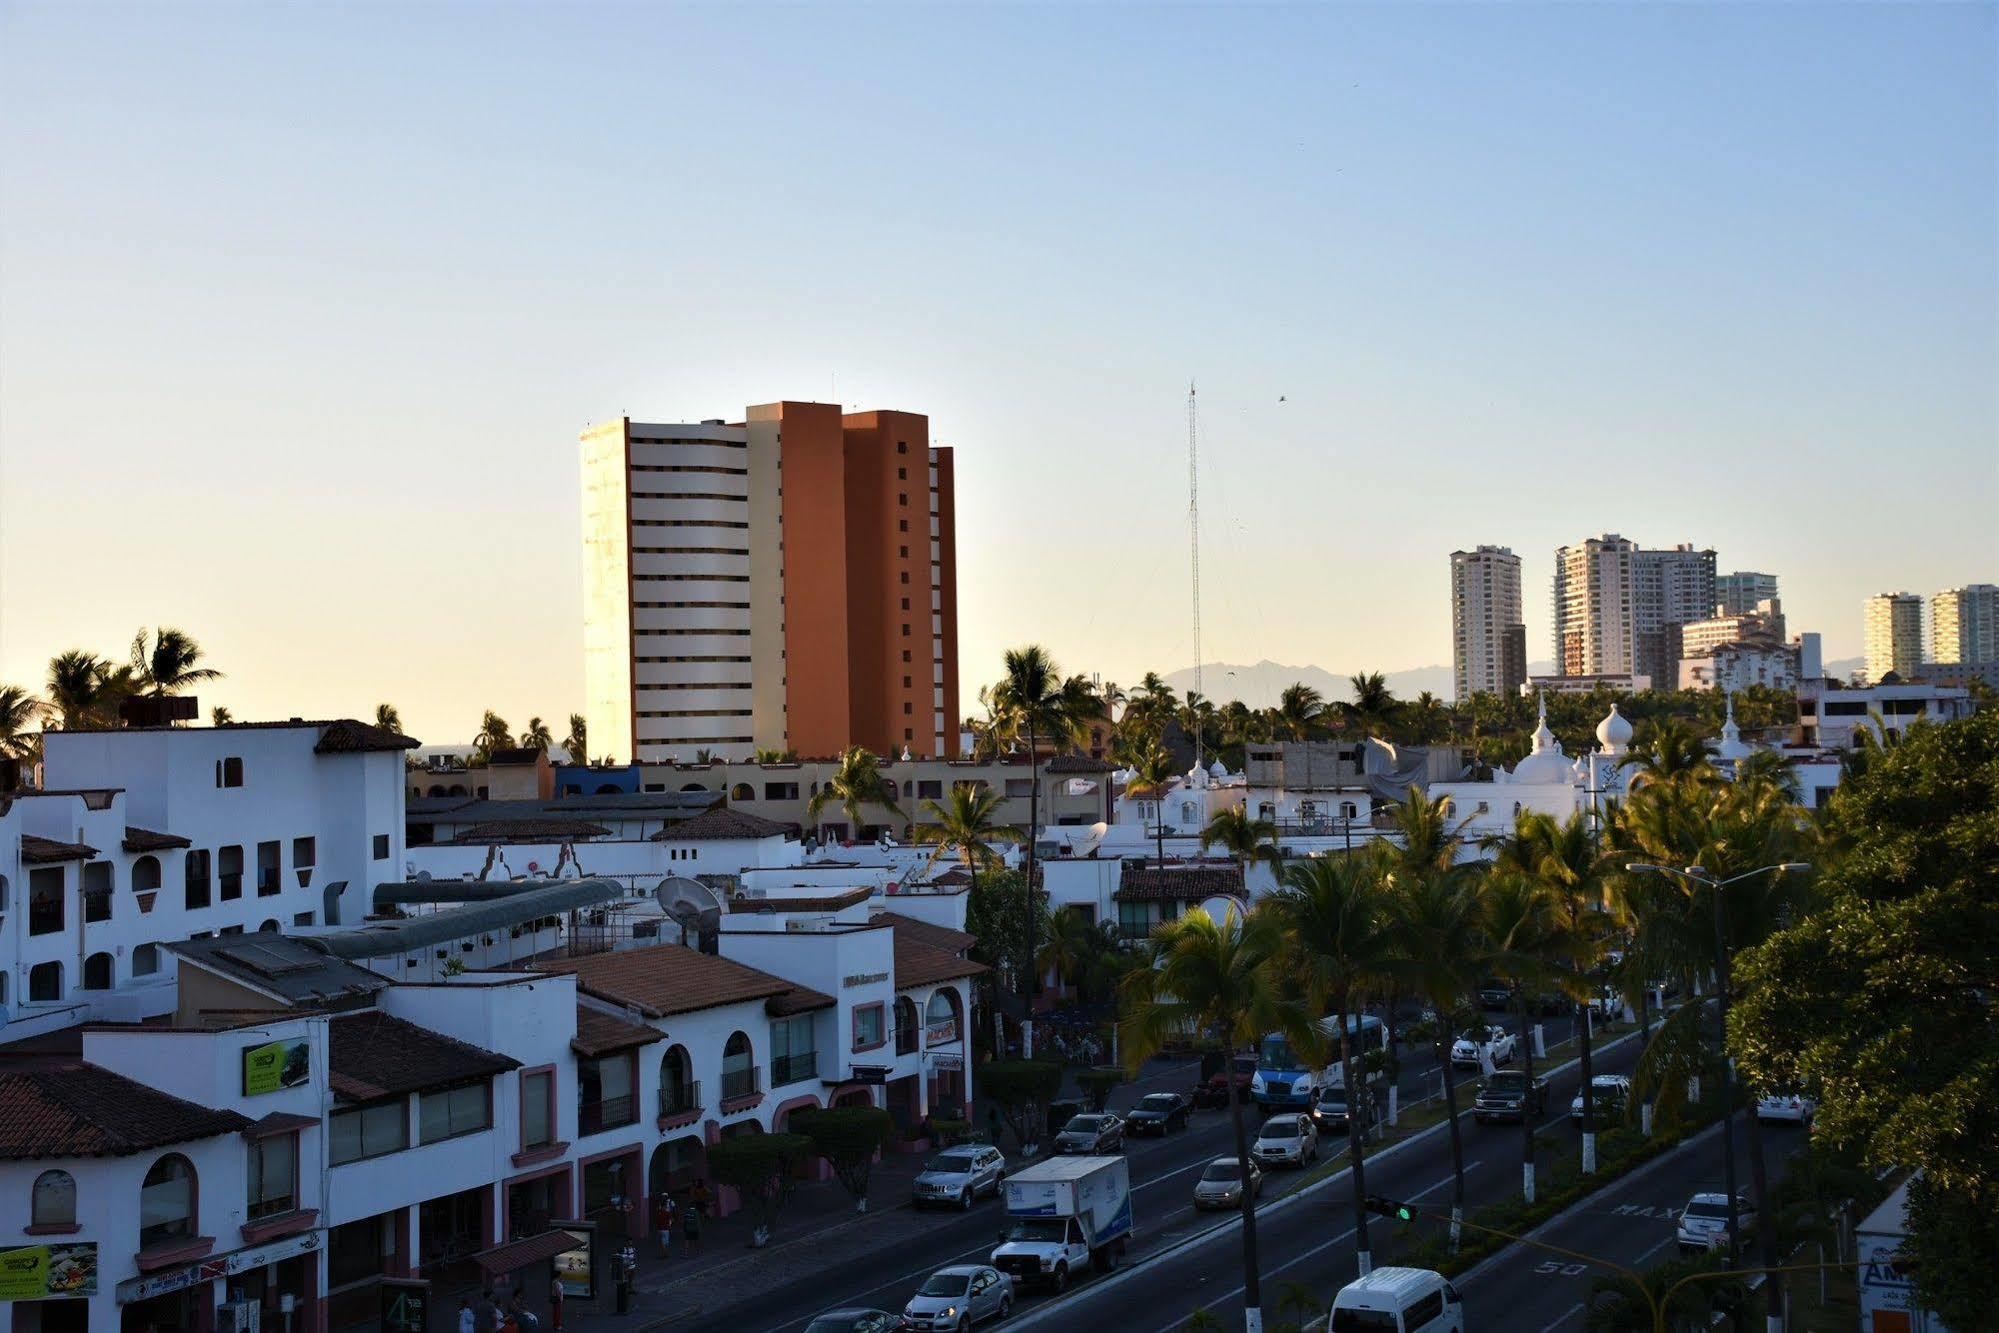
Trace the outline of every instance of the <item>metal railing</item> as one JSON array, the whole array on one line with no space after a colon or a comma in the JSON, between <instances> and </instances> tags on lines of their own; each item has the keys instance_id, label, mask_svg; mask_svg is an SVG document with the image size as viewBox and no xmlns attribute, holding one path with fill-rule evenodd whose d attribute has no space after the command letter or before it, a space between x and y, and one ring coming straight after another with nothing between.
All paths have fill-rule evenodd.
<instances>
[{"instance_id":1,"label":"metal railing","mask_svg":"<svg viewBox=\"0 0 1999 1333\"><path fill-rule=\"evenodd\" d=\"M760 1090L760 1070L754 1066L747 1069L730 1071L725 1069L722 1077L721 1092L723 1101L731 1101L757 1094Z\"/></svg>"},{"instance_id":2,"label":"metal railing","mask_svg":"<svg viewBox=\"0 0 1999 1333\"><path fill-rule=\"evenodd\" d=\"M780 1086L815 1077L817 1070L817 1055L814 1051L777 1057L772 1062L773 1086Z\"/></svg>"},{"instance_id":3,"label":"metal railing","mask_svg":"<svg viewBox=\"0 0 1999 1333\"><path fill-rule=\"evenodd\" d=\"M634 1123L637 1118L637 1098L628 1094L582 1103L579 1107L579 1134L589 1134Z\"/></svg>"},{"instance_id":4,"label":"metal railing","mask_svg":"<svg viewBox=\"0 0 1999 1333\"><path fill-rule=\"evenodd\" d=\"M677 1085L663 1084L660 1091L660 1115L670 1117L696 1112L702 1108L699 1080L686 1080Z\"/></svg>"}]
</instances>

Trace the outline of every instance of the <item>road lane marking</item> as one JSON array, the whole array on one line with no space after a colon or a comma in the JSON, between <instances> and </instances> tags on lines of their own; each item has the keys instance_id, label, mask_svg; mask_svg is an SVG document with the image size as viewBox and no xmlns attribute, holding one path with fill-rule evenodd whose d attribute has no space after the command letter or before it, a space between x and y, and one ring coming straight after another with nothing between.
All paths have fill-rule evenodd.
<instances>
[{"instance_id":1,"label":"road lane marking","mask_svg":"<svg viewBox=\"0 0 1999 1333\"><path fill-rule=\"evenodd\" d=\"M1579 1302L1551 1322L1543 1326L1539 1333L1548 1333L1564 1324L1586 1308L1583 1302Z\"/></svg>"}]
</instances>

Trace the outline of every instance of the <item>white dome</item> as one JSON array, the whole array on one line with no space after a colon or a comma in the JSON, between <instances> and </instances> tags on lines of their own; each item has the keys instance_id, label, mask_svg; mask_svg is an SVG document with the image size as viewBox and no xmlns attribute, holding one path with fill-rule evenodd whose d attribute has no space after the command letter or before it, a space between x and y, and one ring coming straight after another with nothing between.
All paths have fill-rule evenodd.
<instances>
[{"instance_id":1,"label":"white dome","mask_svg":"<svg viewBox=\"0 0 1999 1333\"><path fill-rule=\"evenodd\" d=\"M1229 775L1229 771L1219 756L1210 767L1209 771L1211 776L1216 779L1226 779Z\"/></svg>"},{"instance_id":2,"label":"white dome","mask_svg":"<svg viewBox=\"0 0 1999 1333\"><path fill-rule=\"evenodd\" d=\"M1209 784L1208 774L1197 762L1185 776L1185 782L1187 786L1199 789L1206 788Z\"/></svg>"},{"instance_id":3,"label":"white dome","mask_svg":"<svg viewBox=\"0 0 1999 1333\"><path fill-rule=\"evenodd\" d=\"M1547 725L1544 698L1540 705L1538 725L1533 735L1533 744L1531 754L1516 765L1512 771L1512 781L1517 784L1542 785L1565 785L1574 781L1571 761L1566 757L1559 742Z\"/></svg>"},{"instance_id":4,"label":"white dome","mask_svg":"<svg viewBox=\"0 0 1999 1333\"><path fill-rule=\"evenodd\" d=\"M1625 751L1633 735L1632 725L1621 714L1617 704L1613 702L1610 712L1596 728L1597 739L1605 751L1611 754L1620 754Z\"/></svg>"}]
</instances>

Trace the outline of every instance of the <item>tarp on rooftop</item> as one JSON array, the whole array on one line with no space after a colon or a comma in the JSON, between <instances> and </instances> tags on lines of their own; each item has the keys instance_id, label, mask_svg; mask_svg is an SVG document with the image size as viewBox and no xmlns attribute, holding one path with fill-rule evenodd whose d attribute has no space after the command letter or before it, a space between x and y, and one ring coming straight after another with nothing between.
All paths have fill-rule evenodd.
<instances>
[{"instance_id":1,"label":"tarp on rooftop","mask_svg":"<svg viewBox=\"0 0 1999 1333\"><path fill-rule=\"evenodd\" d=\"M571 881L544 881L523 891L490 901L475 902L410 919L370 923L354 929L315 937L315 943L332 955L349 960L406 954L490 931L505 930L539 918L622 899L626 894L622 885L602 878Z\"/></svg>"}]
</instances>

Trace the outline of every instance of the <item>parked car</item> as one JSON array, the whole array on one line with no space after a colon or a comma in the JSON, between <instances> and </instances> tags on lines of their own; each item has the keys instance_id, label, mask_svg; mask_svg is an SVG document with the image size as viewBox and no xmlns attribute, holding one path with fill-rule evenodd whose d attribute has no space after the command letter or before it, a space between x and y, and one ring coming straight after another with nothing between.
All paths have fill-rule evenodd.
<instances>
[{"instance_id":1,"label":"parked car","mask_svg":"<svg viewBox=\"0 0 1999 1333\"><path fill-rule=\"evenodd\" d=\"M1481 1006L1486 1009L1506 1009L1510 1003L1512 998L1512 989L1509 983L1499 979L1489 978L1479 982L1476 993Z\"/></svg>"},{"instance_id":2,"label":"parked car","mask_svg":"<svg viewBox=\"0 0 1999 1333\"><path fill-rule=\"evenodd\" d=\"M1338 1134L1345 1137L1350 1108L1345 1089L1337 1087L1320 1088L1310 1114L1322 1134ZM1375 1117L1372 1099L1364 1096L1358 1104L1358 1116L1363 1134L1372 1128Z\"/></svg>"},{"instance_id":3,"label":"parked car","mask_svg":"<svg viewBox=\"0 0 1999 1333\"><path fill-rule=\"evenodd\" d=\"M1719 1192L1695 1193L1680 1215L1676 1228L1676 1239L1682 1251L1698 1251L1725 1248L1727 1244L1727 1194ZM1736 1220L1738 1239L1746 1239L1753 1232L1756 1221L1755 1208L1747 1196L1737 1195Z\"/></svg>"},{"instance_id":4,"label":"parked car","mask_svg":"<svg viewBox=\"0 0 1999 1333\"><path fill-rule=\"evenodd\" d=\"M1195 1108L1220 1108L1229 1105L1229 1085L1231 1076L1218 1068L1203 1079L1194 1089L1191 1100ZM1253 1055L1237 1055L1231 1061L1232 1075L1238 1099L1245 1104L1250 1101L1251 1086L1257 1069L1257 1057Z\"/></svg>"},{"instance_id":5,"label":"parked car","mask_svg":"<svg viewBox=\"0 0 1999 1333\"><path fill-rule=\"evenodd\" d=\"M802 1333L890 1333L900 1327L900 1318L885 1311L865 1308L842 1308L825 1312L815 1317L806 1327Z\"/></svg>"},{"instance_id":6,"label":"parked car","mask_svg":"<svg viewBox=\"0 0 1999 1333\"><path fill-rule=\"evenodd\" d=\"M1600 1074L1591 1079L1592 1104L1595 1126L1601 1128L1622 1123L1625 1117L1630 1095L1630 1080L1628 1076L1616 1074ZM1583 1115L1583 1100L1580 1093L1572 1099L1570 1114L1571 1121L1580 1125Z\"/></svg>"},{"instance_id":7,"label":"parked car","mask_svg":"<svg viewBox=\"0 0 1999 1333\"><path fill-rule=\"evenodd\" d=\"M1059 1154L1099 1155L1122 1151L1124 1140L1124 1121L1113 1113L1093 1113L1074 1116L1054 1138L1054 1151Z\"/></svg>"},{"instance_id":8,"label":"parked car","mask_svg":"<svg viewBox=\"0 0 1999 1333\"><path fill-rule=\"evenodd\" d=\"M1453 1065L1482 1068L1488 1063L1495 1065L1509 1063L1515 1055L1515 1039L1512 1033L1499 1026L1481 1026L1462 1032L1451 1048L1449 1059Z\"/></svg>"},{"instance_id":9,"label":"parked car","mask_svg":"<svg viewBox=\"0 0 1999 1333\"><path fill-rule=\"evenodd\" d=\"M1489 1075L1481 1085L1473 1104L1474 1119L1479 1122L1518 1121L1527 1116L1539 1116L1545 1109L1549 1081L1546 1076L1537 1074L1530 1083L1523 1070L1501 1070Z\"/></svg>"},{"instance_id":10,"label":"parked car","mask_svg":"<svg viewBox=\"0 0 1999 1333\"><path fill-rule=\"evenodd\" d=\"M925 1281L905 1307L902 1327L911 1330L949 1330L956 1333L988 1319L1005 1319L1013 1305L1013 1287L1011 1277L985 1265L955 1265L938 1270Z\"/></svg>"},{"instance_id":11,"label":"parked car","mask_svg":"<svg viewBox=\"0 0 1999 1333\"><path fill-rule=\"evenodd\" d=\"M1193 1201L1196 1208L1223 1208L1240 1206L1243 1186L1240 1165L1234 1156L1217 1157L1204 1170L1194 1186ZM1249 1189L1252 1200L1259 1197L1262 1181L1262 1172L1253 1159L1249 1164Z\"/></svg>"},{"instance_id":12,"label":"parked car","mask_svg":"<svg viewBox=\"0 0 1999 1333\"><path fill-rule=\"evenodd\" d=\"M1810 1099L1796 1094L1778 1094L1759 1098L1755 1114L1759 1120L1795 1123L1808 1130L1815 1114L1815 1103Z\"/></svg>"},{"instance_id":13,"label":"parked car","mask_svg":"<svg viewBox=\"0 0 1999 1333\"><path fill-rule=\"evenodd\" d=\"M1285 1165L1301 1168L1318 1157L1318 1134L1309 1114L1285 1114L1271 1117L1263 1125L1251 1146L1251 1155L1257 1163L1270 1166Z\"/></svg>"},{"instance_id":14,"label":"parked car","mask_svg":"<svg viewBox=\"0 0 1999 1333\"><path fill-rule=\"evenodd\" d=\"M1191 1108L1190 1100L1178 1093L1165 1092L1149 1094L1141 1099L1125 1118L1126 1131L1131 1135L1152 1134L1163 1136L1174 1130L1183 1130L1188 1127Z\"/></svg>"},{"instance_id":15,"label":"parked car","mask_svg":"<svg viewBox=\"0 0 1999 1333\"><path fill-rule=\"evenodd\" d=\"M988 1145L966 1144L947 1149L932 1157L913 1183L913 1202L918 1208L932 1203L951 1204L967 1210L980 1195L1000 1196L1005 1173L1003 1155Z\"/></svg>"}]
</instances>

